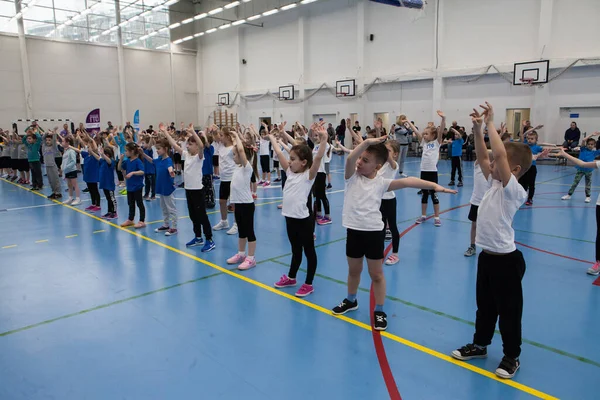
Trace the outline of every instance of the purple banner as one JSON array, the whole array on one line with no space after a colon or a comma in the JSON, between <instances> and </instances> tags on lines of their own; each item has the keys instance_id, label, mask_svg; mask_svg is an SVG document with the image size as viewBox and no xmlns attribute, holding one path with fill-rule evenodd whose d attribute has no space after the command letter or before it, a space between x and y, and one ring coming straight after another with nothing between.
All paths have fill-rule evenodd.
<instances>
[{"instance_id":1,"label":"purple banner","mask_svg":"<svg viewBox=\"0 0 600 400\"><path fill-rule=\"evenodd\" d=\"M95 109L90 112L86 118L86 120L85 127L88 133L96 133L100 131L100 109Z\"/></svg>"}]
</instances>

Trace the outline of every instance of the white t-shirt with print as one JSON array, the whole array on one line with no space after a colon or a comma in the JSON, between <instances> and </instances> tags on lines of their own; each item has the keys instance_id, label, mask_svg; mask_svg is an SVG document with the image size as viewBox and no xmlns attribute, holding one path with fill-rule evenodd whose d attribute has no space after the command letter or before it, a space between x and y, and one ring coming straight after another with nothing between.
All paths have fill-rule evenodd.
<instances>
[{"instance_id":1,"label":"white t-shirt with print","mask_svg":"<svg viewBox=\"0 0 600 400\"><path fill-rule=\"evenodd\" d=\"M319 172L325 173L325 163L327 152L328 152L330 147L329 143L325 143L326 146L325 153L323 157L321 159L320 165L318 171ZM314 160L319 150L320 144L316 144L312 152L313 156L313 160Z\"/></svg>"},{"instance_id":2,"label":"white t-shirt with print","mask_svg":"<svg viewBox=\"0 0 600 400\"><path fill-rule=\"evenodd\" d=\"M345 182L345 192L342 217L342 225L346 228L361 231L379 231L383 230L384 226L380 209L382 197L389 187L392 179L386 179L379 175L372 179L356 173Z\"/></svg>"},{"instance_id":3,"label":"white t-shirt with print","mask_svg":"<svg viewBox=\"0 0 600 400\"><path fill-rule=\"evenodd\" d=\"M200 153L194 156L192 156L186 149L182 153L182 160L185 155L184 172L184 188L191 190L199 190L203 188L202 179L202 174L203 158L199 157L204 155Z\"/></svg>"},{"instance_id":4,"label":"white t-shirt with print","mask_svg":"<svg viewBox=\"0 0 600 400\"><path fill-rule=\"evenodd\" d=\"M231 180L231 187L230 202L234 204L254 203L250 187L250 181L253 170L251 162L247 161L245 166L236 165Z\"/></svg>"},{"instance_id":5,"label":"white t-shirt with print","mask_svg":"<svg viewBox=\"0 0 600 400\"><path fill-rule=\"evenodd\" d=\"M479 206L486 192L490 187L490 183L486 180L484 175L478 162L474 167L474 183L472 195L470 200L470 204L477 206Z\"/></svg>"},{"instance_id":6,"label":"white t-shirt with print","mask_svg":"<svg viewBox=\"0 0 600 400\"><path fill-rule=\"evenodd\" d=\"M301 173L294 173L288 168L286 171L287 178L283 194L282 216L298 219L303 219L309 217L309 211L307 207L307 200L315 179L309 179L310 170L308 169Z\"/></svg>"},{"instance_id":7,"label":"white t-shirt with print","mask_svg":"<svg viewBox=\"0 0 600 400\"><path fill-rule=\"evenodd\" d=\"M399 169L399 165L400 164L396 163L396 169L392 168L389 162L386 162L378 172L378 175L384 177L382 178L391 180L395 179L397 173ZM395 192L393 191L386 191L382 197L384 199L392 199L396 197Z\"/></svg>"},{"instance_id":8,"label":"white t-shirt with print","mask_svg":"<svg viewBox=\"0 0 600 400\"><path fill-rule=\"evenodd\" d=\"M422 148L421 171L437 172L437 165L439 158L440 143L437 139L426 143L425 139L421 141Z\"/></svg>"},{"instance_id":9,"label":"white t-shirt with print","mask_svg":"<svg viewBox=\"0 0 600 400\"><path fill-rule=\"evenodd\" d=\"M478 209L476 239L476 245L487 251L503 254L507 254L516 250L516 246L514 240L514 230L512 226L514 215L527 199L527 193L519 183L513 174L505 188L501 181L494 180L491 175L487 178L491 186L485 193Z\"/></svg>"},{"instance_id":10,"label":"white t-shirt with print","mask_svg":"<svg viewBox=\"0 0 600 400\"><path fill-rule=\"evenodd\" d=\"M226 147L222 146L219 150L219 165L220 177L222 182L230 182L232 179L233 173L236 166L235 162L233 160L233 146Z\"/></svg>"},{"instance_id":11,"label":"white t-shirt with print","mask_svg":"<svg viewBox=\"0 0 600 400\"><path fill-rule=\"evenodd\" d=\"M261 156L266 155L270 155L269 148L270 140L266 140L262 138L261 138L259 144L260 142L259 149L260 153L259 153Z\"/></svg>"}]
</instances>

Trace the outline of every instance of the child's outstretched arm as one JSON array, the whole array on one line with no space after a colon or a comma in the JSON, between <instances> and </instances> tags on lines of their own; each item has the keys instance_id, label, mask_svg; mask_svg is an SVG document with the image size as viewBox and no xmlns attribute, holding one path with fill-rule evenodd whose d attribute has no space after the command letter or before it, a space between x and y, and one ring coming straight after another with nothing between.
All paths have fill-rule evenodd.
<instances>
[{"instance_id":1,"label":"child's outstretched arm","mask_svg":"<svg viewBox=\"0 0 600 400\"><path fill-rule=\"evenodd\" d=\"M321 123L315 125L313 129L318 135L320 143L318 151L313 160L313 163L310 169L309 175L309 179L314 179L318 172L321 162L326 150L327 146L327 141L328 135L326 130L324 127L324 121L319 122Z\"/></svg>"},{"instance_id":2,"label":"child's outstretched arm","mask_svg":"<svg viewBox=\"0 0 600 400\"><path fill-rule=\"evenodd\" d=\"M182 149L177 143L170 135L165 132L165 127L164 123L161 122L159 125L159 131L163 133L166 138L171 146L174 150L175 151L181 154L183 151Z\"/></svg>"},{"instance_id":3,"label":"child's outstretched arm","mask_svg":"<svg viewBox=\"0 0 600 400\"><path fill-rule=\"evenodd\" d=\"M512 175L505 147L496 129L493 121L494 115L493 107L487 102L485 102L485 106L481 106L484 110L484 121L488 129L488 134L495 166L498 170L500 178L504 188L508 183ZM479 158L479 153L476 154Z\"/></svg>"},{"instance_id":4,"label":"child's outstretched arm","mask_svg":"<svg viewBox=\"0 0 600 400\"><path fill-rule=\"evenodd\" d=\"M584 168L592 168L597 169L598 167L596 163L597 162L585 162L579 159L572 156L565 152L564 148L559 148L558 156L561 156L571 161L578 166Z\"/></svg>"},{"instance_id":5,"label":"child's outstretched arm","mask_svg":"<svg viewBox=\"0 0 600 400\"><path fill-rule=\"evenodd\" d=\"M352 152L353 151L349 149L342 145L336 137L335 143L336 145L336 147L338 147L343 151L348 154ZM362 142L362 137L361 140Z\"/></svg>"},{"instance_id":6,"label":"child's outstretched arm","mask_svg":"<svg viewBox=\"0 0 600 400\"><path fill-rule=\"evenodd\" d=\"M427 190L433 190L437 192L456 194L457 190L448 189L440 185L433 182L427 181L417 178L411 177L407 177L409 178L396 179L391 182L388 188L388 191L394 191L399 189L410 188L420 189Z\"/></svg>"},{"instance_id":7,"label":"child's outstretched arm","mask_svg":"<svg viewBox=\"0 0 600 400\"><path fill-rule=\"evenodd\" d=\"M268 135L267 135L272 145L272 147L275 153L276 153L282 168L286 172L289 167L289 161L285 156L281 150L281 147L277 141L277 138L270 134Z\"/></svg>"},{"instance_id":8,"label":"child's outstretched arm","mask_svg":"<svg viewBox=\"0 0 600 400\"><path fill-rule=\"evenodd\" d=\"M444 113L440 110L438 110L437 113L441 118L441 123L438 129L437 139L440 144L442 144L443 140L443 133L446 127L446 118Z\"/></svg>"},{"instance_id":9,"label":"child's outstretched arm","mask_svg":"<svg viewBox=\"0 0 600 400\"><path fill-rule=\"evenodd\" d=\"M490 165L489 156L482 129L483 117L477 109L473 109L473 113L470 115L473 122L474 142L476 153L477 163L479 164L483 174L487 181L490 171Z\"/></svg>"},{"instance_id":10,"label":"child's outstretched arm","mask_svg":"<svg viewBox=\"0 0 600 400\"><path fill-rule=\"evenodd\" d=\"M193 124L191 122L189 128L188 126L188 131L192 136L196 142L198 146L199 150L198 155L199 159L203 159L204 157L204 147L203 143L198 135L193 128ZM238 134L239 136L239 132L235 132Z\"/></svg>"},{"instance_id":11,"label":"child's outstretched arm","mask_svg":"<svg viewBox=\"0 0 600 400\"><path fill-rule=\"evenodd\" d=\"M349 155L346 160L345 167L345 179L347 180L351 178L354 174L356 170L356 163L361 154L371 145L381 143L385 141L385 138L369 138L358 145Z\"/></svg>"}]
</instances>

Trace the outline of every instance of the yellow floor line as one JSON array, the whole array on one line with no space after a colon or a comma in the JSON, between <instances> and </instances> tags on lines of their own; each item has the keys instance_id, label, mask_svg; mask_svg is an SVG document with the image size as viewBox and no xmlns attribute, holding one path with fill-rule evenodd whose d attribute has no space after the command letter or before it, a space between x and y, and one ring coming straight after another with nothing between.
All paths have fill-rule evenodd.
<instances>
[{"instance_id":1,"label":"yellow floor line","mask_svg":"<svg viewBox=\"0 0 600 400\"><path fill-rule=\"evenodd\" d=\"M45 240L38 240L34 242L36 243L44 243L50 241L47 239L43 239Z\"/></svg>"},{"instance_id":2,"label":"yellow floor line","mask_svg":"<svg viewBox=\"0 0 600 400\"><path fill-rule=\"evenodd\" d=\"M343 315L337 316L333 315L330 310L318 305L284 292L235 272L229 270L213 263L143 235L137 232L123 228L118 225L81 210L72 206L57 202L63 206L79 213L144 240L206 265L218 271L246 282L277 295L298 303L320 312L334 318L339 319L365 330L371 331L371 326ZM557 398L515 381L501 379L491 372L470 364L456 360L447 355L403 338L388 332L381 332L381 335L389 339L457 366L471 371L505 385L509 386L539 398L544 399L557 399ZM43 194L35 192L27 191L36 195L46 198ZM11 182L1 179L18 187L21 186Z\"/></svg>"}]
</instances>

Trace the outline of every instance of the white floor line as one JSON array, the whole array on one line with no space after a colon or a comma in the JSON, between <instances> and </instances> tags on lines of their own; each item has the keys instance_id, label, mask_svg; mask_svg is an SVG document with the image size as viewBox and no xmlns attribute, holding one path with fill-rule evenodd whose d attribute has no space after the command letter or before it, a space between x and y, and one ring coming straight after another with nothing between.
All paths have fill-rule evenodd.
<instances>
[{"instance_id":1,"label":"white floor line","mask_svg":"<svg viewBox=\"0 0 600 400\"><path fill-rule=\"evenodd\" d=\"M60 204L56 203L51 203L49 204L37 205L33 206L29 206L12 208L9 208L5 211L15 211L29 209L44 207L56 206Z\"/></svg>"}]
</instances>

